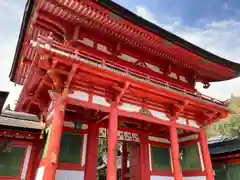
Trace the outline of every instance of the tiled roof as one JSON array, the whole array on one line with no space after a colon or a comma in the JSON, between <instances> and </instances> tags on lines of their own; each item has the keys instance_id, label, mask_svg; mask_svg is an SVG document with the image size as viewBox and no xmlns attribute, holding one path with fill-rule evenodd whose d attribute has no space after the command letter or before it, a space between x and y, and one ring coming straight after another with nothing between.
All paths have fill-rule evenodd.
<instances>
[{"instance_id":1,"label":"tiled roof","mask_svg":"<svg viewBox=\"0 0 240 180\"><path fill-rule=\"evenodd\" d=\"M25 113L16 112L12 111L3 111L1 115L0 116L0 126L9 126L23 128L31 129L35 129L39 130L41 129L41 125L37 116Z\"/></svg>"}]
</instances>

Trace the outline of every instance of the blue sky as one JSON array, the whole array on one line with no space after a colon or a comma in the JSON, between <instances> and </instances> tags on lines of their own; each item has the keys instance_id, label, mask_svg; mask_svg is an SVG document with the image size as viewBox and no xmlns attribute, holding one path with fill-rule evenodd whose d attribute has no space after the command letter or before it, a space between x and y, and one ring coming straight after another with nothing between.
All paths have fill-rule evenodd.
<instances>
[{"instance_id":1,"label":"blue sky","mask_svg":"<svg viewBox=\"0 0 240 180\"><path fill-rule=\"evenodd\" d=\"M129 9L144 18L197 45L218 55L233 61L240 63L240 4L239 0L170 0L126 0L113 0L116 2ZM203 93L222 100L228 99L232 94L240 96L240 79L238 78L233 80L212 84L210 88L206 90L200 85L197 86L199 90Z\"/></svg>"},{"instance_id":2,"label":"blue sky","mask_svg":"<svg viewBox=\"0 0 240 180\"><path fill-rule=\"evenodd\" d=\"M151 11L159 20L168 20L163 18L167 16L172 17L181 18L184 25L198 26L200 20L217 21L229 19L239 19L240 8L240 4L238 0L205 0L201 1L195 0L170 0L172 1L166 0L130 0L132 1L126 0L113 0L116 2L124 6L133 11L139 6L145 7Z\"/></svg>"},{"instance_id":3,"label":"blue sky","mask_svg":"<svg viewBox=\"0 0 240 180\"><path fill-rule=\"evenodd\" d=\"M8 76L15 51L17 41L19 33L21 21L22 18L25 1L23 0L9 0L11 1L0 0L0 31L0 64L0 70L1 76L0 89L7 89L11 87L9 83Z\"/></svg>"},{"instance_id":4,"label":"blue sky","mask_svg":"<svg viewBox=\"0 0 240 180\"><path fill-rule=\"evenodd\" d=\"M157 0L113 0L116 2L138 14L140 16L172 32L201 47L221 56L240 63L240 4L239 0ZM12 91L14 85L10 83L8 77L14 54L19 33L21 21L26 0L0 0L0 22L1 26L0 31L0 38L1 42L0 47L0 72L1 78L0 85L0 89L5 90ZM240 95L240 79L233 80L214 84L206 91L200 88L198 89L204 93L223 100L229 98L231 94Z\"/></svg>"},{"instance_id":5,"label":"blue sky","mask_svg":"<svg viewBox=\"0 0 240 180\"><path fill-rule=\"evenodd\" d=\"M9 101L10 102L16 99L18 96L20 88L18 87L14 87L14 84L9 81L9 75L14 55L18 38L24 9L26 0L0 0L0 55L0 90L10 91L12 93L11 94L8 99Z\"/></svg>"}]
</instances>

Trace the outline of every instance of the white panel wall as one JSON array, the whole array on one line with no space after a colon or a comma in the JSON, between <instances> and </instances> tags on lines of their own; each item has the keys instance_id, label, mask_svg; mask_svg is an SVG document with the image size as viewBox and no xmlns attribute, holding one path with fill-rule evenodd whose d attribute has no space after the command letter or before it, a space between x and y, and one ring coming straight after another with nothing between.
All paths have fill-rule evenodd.
<instances>
[{"instance_id":1,"label":"white panel wall","mask_svg":"<svg viewBox=\"0 0 240 180\"><path fill-rule=\"evenodd\" d=\"M86 162L86 158L87 148L87 141L88 135L86 134L84 134L83 143L82 152L82 156L81 165L84 166Z\"/></svg>"},{"instance_id":2,"label":"white panel wall","mask_svg":"<svg viewBox=\"0 0 240 180\"><path fill-rule=\"evenodd\" d=\"M32 148L32 146L28 146L26 152L23 166L21 174L21 179L26 179L27 172L29 164L31 154Z\"/></svg>"},{"instance_id":3,"label":"white panel wall","mask_svg":"<svg viewBox=\"0 0 240 180\"><path fill-rule=\"evenodd\" d=\"M174 180L174 177L160 176L151 176L150 180Z\"/></svg>"},{"instance_id":4,"label":"white panel wall","mask_svg":"<svg viewBox=\"0 0 240 180\"><path fill-rule=\"evenodd\" d=\"M193 177L183 177L183 180L206 180L206 177L204 176L197 176Z\"/></svg>"},{"instance_id":5,"label":"white panel wall","mask_svg":"<svg viewBox=\"0 0 240 180\"><path fill-rule=\"evenodd\" d=\"M39 167L41 168L38 168L36 173L35 180L42 180L43 179L44 171L44 167Z\"/></svg>"},{"instance_id":6,"label":"white panel wall","mask_svg":"<svg viewBox=\"0 0 240 180\"><path fill-rule=\"evenodd\" d=\"M160 176L151 176L150 180L174 180L174 177ZM183 180L206 180L206 177L202 176L198 176L194 177L183 177Z\"/></svg>"},{"instance_id":7,"label":"white panel wall","mask_svg":"<svg viewBox=\"0 0 240 180\"><path fill-rule=\"evenodd\" d=\"M84 172L82 171L78 171L62 170L57 170L56 175L56 180L84 180Z\"/></svg>"}]
</instances>

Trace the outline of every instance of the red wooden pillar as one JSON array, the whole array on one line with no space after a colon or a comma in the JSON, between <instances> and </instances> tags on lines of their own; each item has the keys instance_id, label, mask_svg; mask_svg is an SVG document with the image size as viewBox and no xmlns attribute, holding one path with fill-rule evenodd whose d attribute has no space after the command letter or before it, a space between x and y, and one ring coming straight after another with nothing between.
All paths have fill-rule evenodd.
<instances>
[{"instance_id":1,"label":"red wooden pillar","mask_svg":"<svg viewBox=\"0 0 240 180\"><path fill-rule=\"evenodd\" d=\"M107 172L107 180L116 180L117 176L116 162L117 154L117 138L118 120L118 106L117 102L113 102L112 104L109 121L108 130L108 149Z\"/></svg>"},{"instance_id":2,"label":"red wooden pillar","mask_svg":"<svg viewBox=\"0 0 240 180\"><path fill-rule=\"evenodd\" d=\"M121 180L126 180L127 166L127 143L125 142L123 142L122 151L122 160L121 175Z\"/></svg>"},{"instance_id":3,"label":"red wooden pillar","mask_svg":"<svg viewBox=\"0 0 240 180\"><path fill-rule=\"evenodd\" d=\"M175 126L171 126L170 129L170 137L171 145L172 161L173 167L174 179L177 180L181 180L183 179L182 174L180 162L180 158L179 147L178 139L177 128Z\"/></svg>"},{"instance_id":4,"label":"red wooden pillar","mask_svg":"<svg viewBox=\"0 0 240 180\"><path fill-rule=\"evenodd\" d=\"M55 180L56 171L58 159L58 157L60 149L60 144L64 121L65 102L63 98L63 97L59 95L56 102L54 112L52 119L51 130L50 130L48 147L47 150L46 157L44 165L44 171L43 180Z\"/></svg>"},{"instance_id":5,"label":"red wooden pillar","mask_svg":"<svg viewBox=\"0 0 240 180\"><path fill-rule=\"evenodd\" d=\"M97 169L98 151L98 135L99 129L96 124L90 124L88 129L88 133L87 150L86 158L85 173L84 180L95 180L96 178Z\"/></svg>"},{"instance_id":6,"label":"red wooden pillar","mask_svg":"<svg viewBox=\"0 0 240 180\"><path fill-rule=\"evenodd\" d=\"M212 164L208 148L207 140L206 135L204 130L201 130L200 135L200 139L201 149L203 157L204 164L205 170L205 172L207 180L214 180L213 170L212 168Z\"/></svg>"},{"instance_id":7,"label":"red wooden pillar","mask_svg":"<svg viewBox=\"0 0 240 180\"><path fill-rule=\"evenodd\" d=\"M148 136L145 134L140 134L140 162L141 176L141 180L150 180L150 172L149 151L148 140Z\"/></svg>"}]
</instances>

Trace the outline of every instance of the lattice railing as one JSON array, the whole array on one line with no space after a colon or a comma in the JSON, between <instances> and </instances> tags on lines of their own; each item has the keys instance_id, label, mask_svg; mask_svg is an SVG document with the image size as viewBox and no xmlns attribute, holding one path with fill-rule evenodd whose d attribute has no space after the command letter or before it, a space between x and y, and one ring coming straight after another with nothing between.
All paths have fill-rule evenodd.
<instances>
[{"instance_id":1,"label":"lattice railing","mask_svg":"<svg viewBox=\"0 0 240 180\"><path fill-rule=\"evenodd\" d=\"M32 46L39 46L54 53L56 53L66 57L92 65L99 68L109 70L118 74L129 77L134 79L160 88L164 88L168 90L172 90L178 92L188 95L190 95L196 98L203 100L209 101L222 106L227 106L227 103L216 99L206 95L201 94L200 92L192 91L186 88L181 87L175 84L170 83L161 79L147 74L136 70L131 68L120 65L117 65L113 62L109 60L105 59L104 60L104 61L98 58L93 55L91 57L87 54L80 52L76 49L68 45L66 45L60 42L54 41L48 38L44 37L39 37L37 41L33 41L31 42Z\"/></svg>"}]
</instances>

